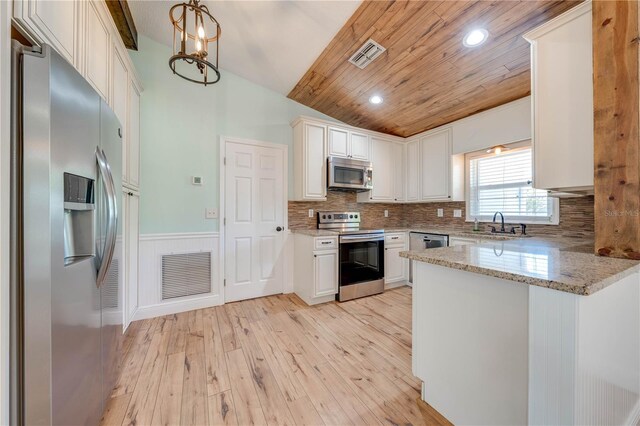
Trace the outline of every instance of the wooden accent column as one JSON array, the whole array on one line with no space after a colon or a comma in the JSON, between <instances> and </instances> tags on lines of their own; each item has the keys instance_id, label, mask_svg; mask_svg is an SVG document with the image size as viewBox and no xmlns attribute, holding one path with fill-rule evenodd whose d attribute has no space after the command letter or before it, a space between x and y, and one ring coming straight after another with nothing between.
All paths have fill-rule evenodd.
<instances>
[{"instance_id":1,"label":"wooden accent column","mask_svg":"<svg viewBox=\"0 0 640 426\"><path fill-rule=\"evenodd\" d=\"M595 250L598 255L634 259L640 259L640 145L639 132L640 110L639 65L639 30L638 23L639 1L617 1L595 0L593 4L594 115L594 158L595 172L594 181L595 203Z\"/></svg>"}]
</instances>

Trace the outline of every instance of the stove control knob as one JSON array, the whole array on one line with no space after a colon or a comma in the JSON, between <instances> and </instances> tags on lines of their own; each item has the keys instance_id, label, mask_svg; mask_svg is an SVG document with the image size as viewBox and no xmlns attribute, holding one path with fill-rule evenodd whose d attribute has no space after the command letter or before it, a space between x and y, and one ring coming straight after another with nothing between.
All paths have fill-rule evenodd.
<instances>
[{"instance_id":1,"label":"stove control knob","mask_svg":"<svg viewBox=\"0 0 640 426\"><path fill-rule=\"evenodd\" d=\"M352 219L355 217L352 215L349 216L351 220Z\"/></svg>"},{"instance_id":2,"label":"stove control knob","mask_svg":"<svg viewBox=\"0 0 640 426\"><path fill-rule=\"evenodd\" d=\"M332 219L332 215L328 215L328 218L331 219Z\"/></svg>"},{"instance_id":3,"label":"stove control knob","mask_svg":"<svg viewBox=\"0 0 640 426\"><path fill-rule=\"evenodd\" d=\"M355 216L356 220L358 217L357 213Z\"/></svg>"},{"instance_id":4,"label":"stove control knob","mask_svg":"<svg viewBox=\"0 0 640 426\"><path fill-rule=\"evenodd\" d=\"M326 219L327 218L326 215L322 215L322 219Z\"/></svg>"}]
</instances>

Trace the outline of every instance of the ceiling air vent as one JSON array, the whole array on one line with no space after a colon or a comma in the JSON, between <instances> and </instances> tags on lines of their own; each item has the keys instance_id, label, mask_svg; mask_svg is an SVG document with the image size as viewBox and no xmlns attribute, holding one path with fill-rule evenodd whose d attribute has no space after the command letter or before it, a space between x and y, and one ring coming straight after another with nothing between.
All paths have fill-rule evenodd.
<instances>
[{"instance_id":1,"label":"ceiling air vent","mask_svg":"<svg viewBox=\"0 0 640 426\"><path fill-rule=\"evenodd\" d=\"M383 46L376 42L372 39L367 40L349 60L349 62L361 69L365 68L368 65L376 58L386 50Z\"/></svg>"}]
</instances>

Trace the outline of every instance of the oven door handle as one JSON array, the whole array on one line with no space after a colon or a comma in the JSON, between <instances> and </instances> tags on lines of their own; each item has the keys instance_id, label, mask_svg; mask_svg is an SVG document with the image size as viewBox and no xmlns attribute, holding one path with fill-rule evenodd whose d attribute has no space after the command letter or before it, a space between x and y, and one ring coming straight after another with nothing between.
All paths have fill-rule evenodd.
<instances>
[{"instance_id":1,"label":"oven door handle","mask_svg":"<svg viewBox=\"0 0 640 426\"><path fill-rule=\"evenodd\" d=\"M351 244L349 243L368 242L384 241L384 236L369 237L355 236L341 236L340 239L340 243Z\"/></svg>"}]
</instances>

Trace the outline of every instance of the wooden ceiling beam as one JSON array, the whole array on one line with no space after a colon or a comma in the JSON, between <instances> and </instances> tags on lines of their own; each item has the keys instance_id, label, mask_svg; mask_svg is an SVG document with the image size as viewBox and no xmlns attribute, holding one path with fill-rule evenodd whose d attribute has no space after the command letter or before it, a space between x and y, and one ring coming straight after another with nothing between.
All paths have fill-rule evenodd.
<instances>
[{"instance_id":1,"label":"wooden ceiling beam","mask_svg":"<svg viewBox=\"0 0 640 426\"><path fill-rule=\"evenodd\" d=\"M124 44L127 49L138 50L138 36L134 21L126 0L106 0L107 6L113 19Z\"/></svg>"},{"instance_id":2,"label":"wooden ceiling beam","mask_svg":"<svg viewBox=\"0 0 640 426\"><path fill-rule=\"evenodd\" d=\"M605 256L635 259L640 260L640 147L639 124L640 120L639 55L640 32L639 23L639 3L635 1L607 1L595 0L592 9L594 80L594 149L595 247L596 253Z\"/></svg>"}]
</instances>

